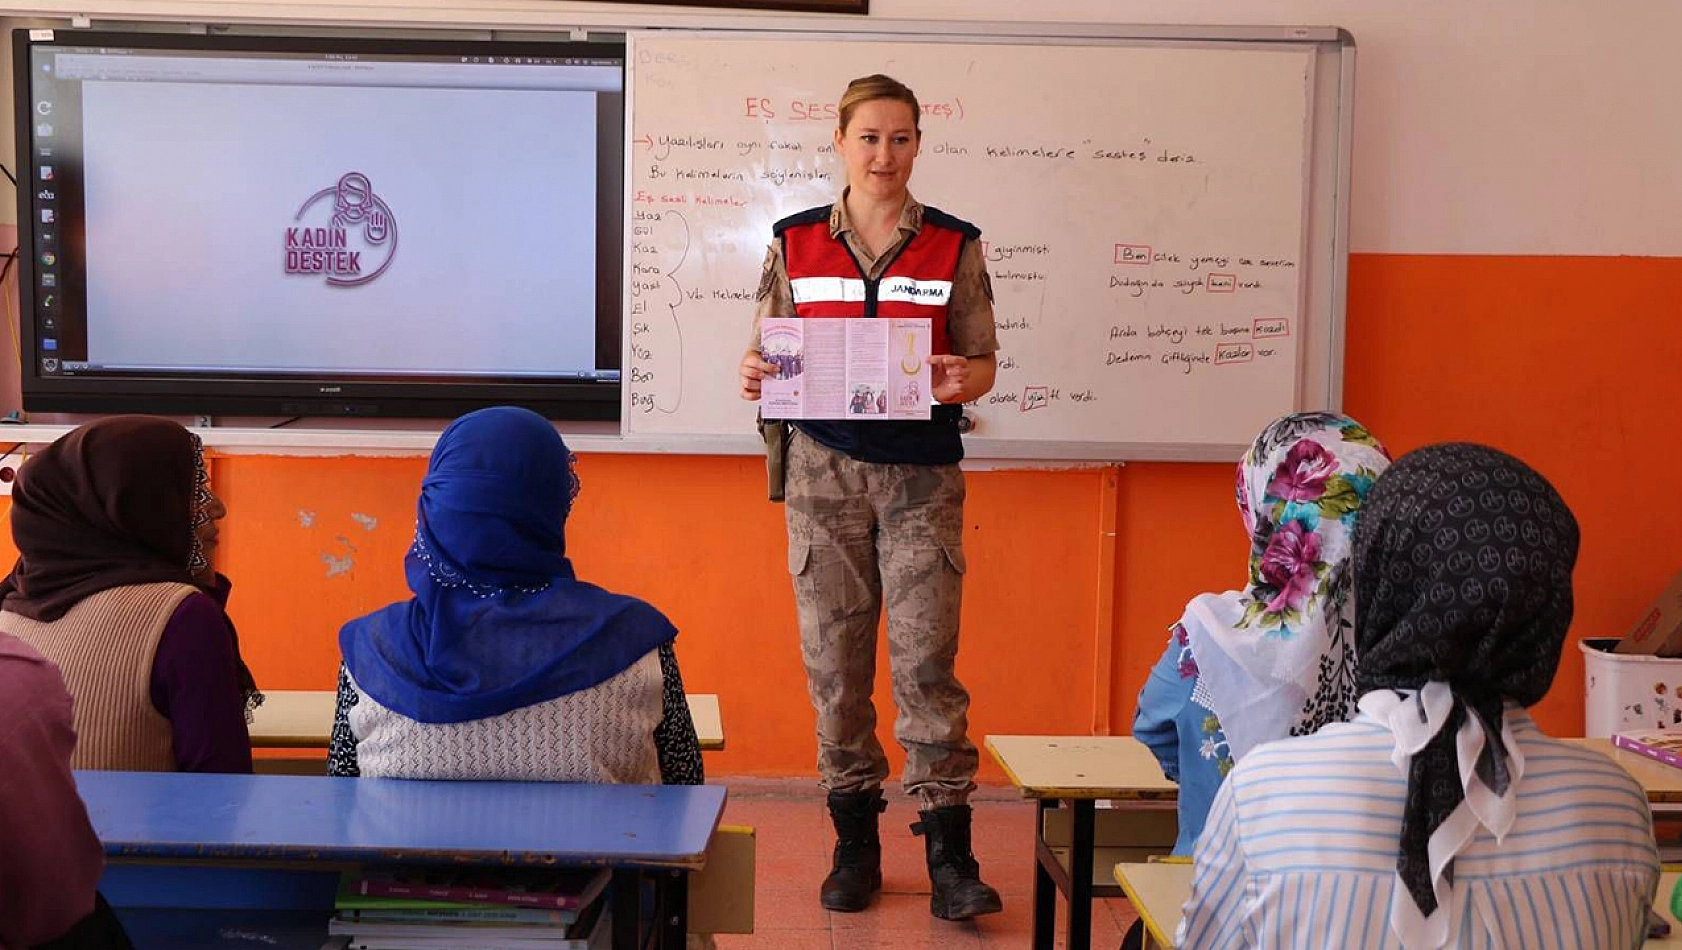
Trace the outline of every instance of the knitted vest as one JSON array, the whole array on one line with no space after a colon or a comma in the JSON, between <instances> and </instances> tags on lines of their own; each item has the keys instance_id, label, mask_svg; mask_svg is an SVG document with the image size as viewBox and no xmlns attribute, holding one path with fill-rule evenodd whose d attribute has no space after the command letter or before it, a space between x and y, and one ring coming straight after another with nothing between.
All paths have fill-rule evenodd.
<instances>
[{"instance_id":1,"label":"knitted vest","mask_svg":"<svg viewBox=\"0 0 1682 950\"><path fill-rule=\"evenodd\" d=\"M610 784L659 784L660 774L653 734L663 715L663 681L658 650L651 651L619 674L593 687L485 719L436 724L416 722L379 704L353 683L357 701L348 714L354 738L361 776L424 779L559 781Z\"/></svg>"},{"instance_id":2,"label":"knitted vest","mask_svg":"<svg viewBox=\"0 0 1682 950\"><path fill-rule=\"evenodd\" d=\"M110 588L80 600L61 618L50 623L33 620L11 612L0 611L0 630L27 642L59 668L74 702L74 725L78 740L70 763L76 769L175 771L172 724L152 706L150 688L154 656L163 632L180 603L196 590L191 585L162 582Z\"/></svg>"}]
</instances>

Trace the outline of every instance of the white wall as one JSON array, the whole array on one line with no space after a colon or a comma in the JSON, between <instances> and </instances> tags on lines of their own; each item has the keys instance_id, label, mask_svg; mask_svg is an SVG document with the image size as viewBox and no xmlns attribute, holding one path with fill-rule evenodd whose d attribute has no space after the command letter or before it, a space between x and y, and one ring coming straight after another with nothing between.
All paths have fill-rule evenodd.
<instances>
[{"instance_id":1,"label":"white wall","mask_svg":"<svg viewBox=\"0 0 1682 950\"><path fill-rule=\"evenodd\" d=\"M1337 25L1352 31L1359 46L1352 231L1355 252L1682 256L1682 127L1674 103L1682 89L1682 60L1671 48L1682 33L1682 4L1669 0L1349 0L1040 0L872 0L871 26L892 29L895 20ZM0 13L30 12L209 22L284 20L361 27L375 24L458 28L552 29L586 22L722 22L705 10L539 0L305 0L289 3L207 0L40 0L0 7ZM756 14L734 14L722 23L756 22Z\"/></svg>"}]
</instances>

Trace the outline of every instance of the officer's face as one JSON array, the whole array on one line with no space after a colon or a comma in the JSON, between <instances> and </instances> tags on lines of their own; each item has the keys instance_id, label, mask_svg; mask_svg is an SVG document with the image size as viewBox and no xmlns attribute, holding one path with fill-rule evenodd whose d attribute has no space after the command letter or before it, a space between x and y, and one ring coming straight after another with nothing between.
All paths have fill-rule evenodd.
<instances>
[{"instance_id":1,"label":"officer's face","mask_svg":"<svg viewBox=\"0 0 1682 950\"><path fill-rule=\"evenodd\" d=\"M856 107L847 128L835 131L835 147L845 161L849 186L877 199L894 199L904 194L919 148L920 138L916 126L916 117L908 104L895 100L882 99L865 102Z\"/></svg>"}]
</instances>

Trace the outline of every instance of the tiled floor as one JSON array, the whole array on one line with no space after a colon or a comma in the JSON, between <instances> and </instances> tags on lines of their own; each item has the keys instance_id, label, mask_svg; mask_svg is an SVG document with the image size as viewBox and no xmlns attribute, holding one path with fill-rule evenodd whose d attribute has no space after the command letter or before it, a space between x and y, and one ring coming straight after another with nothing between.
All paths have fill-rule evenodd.
<instances>
[{"instance_id":1,"label":"tiled floor","mask_svg":"<svg viewBox=\"0 0 1682 950\"><path fill-rule=\"evenodd\" d=\"M890 793L890 808L881 818L884 843L884 892L871 909L859 914L831 914L818 905L817 888L828 870L833 838L820 792L810 780L725 779L730 793L724 821L757 828L756 934L718 937L719 950L933 950L937 948L1030 948L1034 807L1007 789L982 789L975 801L974 848L986 881L1002 892L1005 912L962 923L945 922L929 915L929 885L924 864L922 840L911 835L908 825L917 818L915 804L896 791ZM1136 916L1125 899L1097 901L1093 909L1093 950L1115 950ZM1064 947L1060 918L1058 947Z\"/></svg>"}]
</instances>

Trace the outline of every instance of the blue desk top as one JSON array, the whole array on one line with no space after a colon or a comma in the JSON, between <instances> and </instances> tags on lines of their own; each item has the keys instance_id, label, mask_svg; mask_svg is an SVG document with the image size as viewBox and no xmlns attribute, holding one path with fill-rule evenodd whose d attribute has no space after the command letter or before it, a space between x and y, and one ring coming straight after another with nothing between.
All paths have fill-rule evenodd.
<instances>
[{"instance_id":1,"label":"blue desk top","mask_svg":"<svg viewBox=\"0 0 1682 950\"><path fill-rule=\"evenodd\" d=\"M326 863L454 863L511 866L536 864L699 868L723 807L726 790L715 786L644 786L506 782L458 782L272 775L239 775L78 771L75 778L105 852L111 858Z\"/></svg>"}]
</instances>

